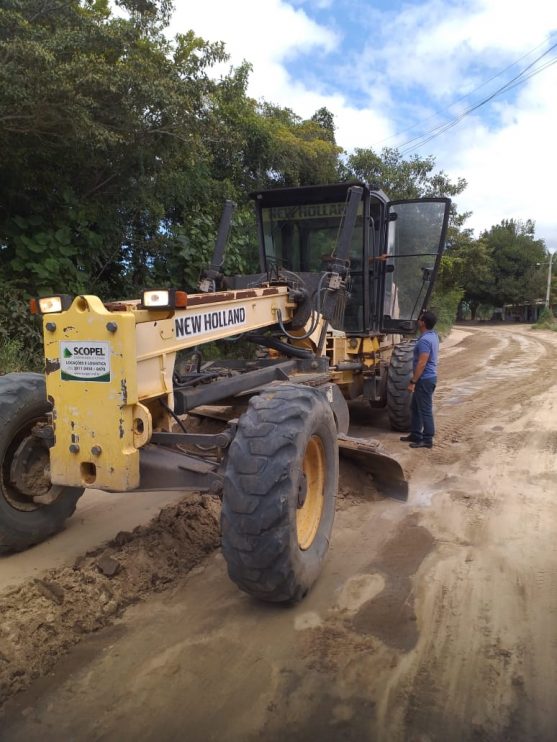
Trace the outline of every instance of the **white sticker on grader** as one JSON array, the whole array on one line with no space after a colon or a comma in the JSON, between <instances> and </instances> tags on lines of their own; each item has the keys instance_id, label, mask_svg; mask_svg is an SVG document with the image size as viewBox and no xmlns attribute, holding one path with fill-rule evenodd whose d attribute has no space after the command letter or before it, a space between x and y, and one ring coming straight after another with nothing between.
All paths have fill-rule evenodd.
<instances>
[{"instance_id":1,"label":"white sticker on grader","mask_svg":"<svg viewBox=\"0 0 557 742\"><path fill-rule=\"evenodd\" d=\"M60 364L62 380L98 382L110 382L110 344L106 342L90 341L73 342L61 341L60 346Z\"/></svg>"}]
</instances>

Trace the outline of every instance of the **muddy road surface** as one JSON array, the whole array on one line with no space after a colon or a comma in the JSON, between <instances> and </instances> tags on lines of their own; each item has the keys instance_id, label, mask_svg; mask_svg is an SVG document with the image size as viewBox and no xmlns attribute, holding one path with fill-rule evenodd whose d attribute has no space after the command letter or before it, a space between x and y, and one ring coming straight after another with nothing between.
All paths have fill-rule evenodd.
<instances>
[{"instance_id":1,"label":"muddy road surface","mask_svg":"<svg viewBox=\"0 0 557 742\"><path fill-rule=\"evenodd\" d=\"M444 740L523 740L547 742L557 739L557 334L516 326L459 327L442 346L440 381L436 395L437 436L433 450L410 449L389 431L381 414L364 426L371 414L362 407L354 409L353 434L381 437L391 451L399 451L412 480L408 503L380 498L367 478L354 466L344 465L332 544L323 574L303 603L289 608L258 603L239 592L229 579L218 547L217 504L193 498L168 505L154 524L111 536L113 541L67 565L46 558L41 575L20 574L19 582L0 594L0 686L4 702L0 711L0 740L7 742L35 740L173 740L235 742L258 740L371 740L433 742ZM1 558L0 572L20 556Z\"/></svg>"}]
</instances>

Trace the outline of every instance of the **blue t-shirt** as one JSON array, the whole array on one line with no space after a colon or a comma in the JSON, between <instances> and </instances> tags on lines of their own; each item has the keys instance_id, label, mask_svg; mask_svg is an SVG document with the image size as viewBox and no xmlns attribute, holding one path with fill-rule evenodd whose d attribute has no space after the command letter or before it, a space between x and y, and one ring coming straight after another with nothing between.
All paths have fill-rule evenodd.
<instances>
[{"instance_id":1,"label":"blue t-shirt","mask_svg":"<svg viewBox=\"0 0 557 742\"><path fill-rule=\"evenodd\" d=\"M439 338L436 332L432 330L426 330L418 339L414 347L414 352L413 359L414 363L413 367L416 368L419 357L422 353L428 353L429 357L424 370L420 378L423 379L431 379L437 377L437 370L439 350Z\"/></svg>"}]
</instances>

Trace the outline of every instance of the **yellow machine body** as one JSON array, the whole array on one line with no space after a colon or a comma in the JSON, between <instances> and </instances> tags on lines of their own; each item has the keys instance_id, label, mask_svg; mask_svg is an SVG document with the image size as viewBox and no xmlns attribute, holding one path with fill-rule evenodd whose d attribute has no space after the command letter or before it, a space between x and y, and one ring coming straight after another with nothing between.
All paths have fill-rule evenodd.
<instances>
[{"instance_id":1,"label":"yellow machine body","mask_svg":"<svg viewBox=\"0 0 557 742\"><path fill-rule=\"evenodd\" d=\"M105 306L98 297L86 295L75 298L69 309L60 313L43 315L47 394L53 406L54 444L50 450L51 481L55 484L78 487L94 487L110 491L136 490L140 483L139 449L149 442L154 425L160 430L170 430L170 418L155 401L161 399L168 408L173 408L173 373L176 354L179 350L271 325L276 319L278 309L284 319L289 320L294 305L290 303L286 286L274 286L247 290L189 295L187 309L142 309L137 301Z\"/></svg>"}]
</instances>

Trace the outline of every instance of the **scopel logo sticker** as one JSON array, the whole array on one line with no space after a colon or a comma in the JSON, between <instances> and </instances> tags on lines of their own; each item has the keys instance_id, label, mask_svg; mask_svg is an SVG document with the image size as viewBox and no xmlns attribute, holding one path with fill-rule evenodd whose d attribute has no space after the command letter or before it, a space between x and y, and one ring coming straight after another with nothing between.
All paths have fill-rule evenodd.
<instances>
[{"instance_id":1,"label":"scopel logo sticker","mask_svg":"<svg viewBox=\"0 0 557 742\"><path fill-rule=\"evenodd\" d=\"M89 341L79 342L72 342L62 341L60 351L60 367L62 380L73 381L110 382L110 344L106 342Z\"/></svg>"}]
</instances>

